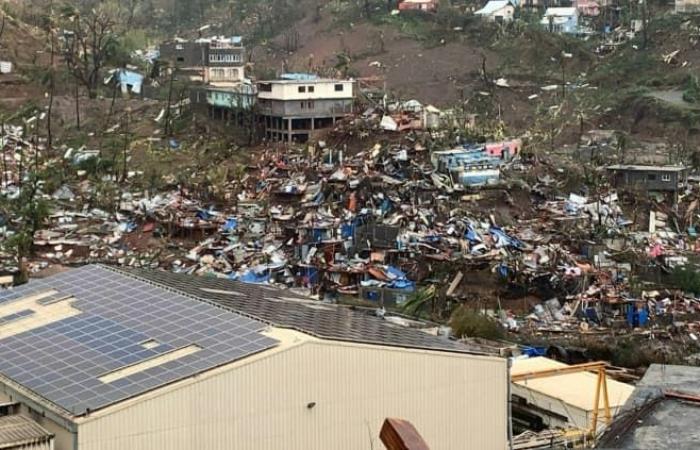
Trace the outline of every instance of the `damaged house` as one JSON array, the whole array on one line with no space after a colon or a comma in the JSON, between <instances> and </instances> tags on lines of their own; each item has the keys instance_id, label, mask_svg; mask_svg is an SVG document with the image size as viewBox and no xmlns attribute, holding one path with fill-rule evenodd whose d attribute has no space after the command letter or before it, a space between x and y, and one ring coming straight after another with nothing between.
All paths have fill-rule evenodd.
<instances>
[{"instance_id":1,"label":"damaged house","mask_svg":"<svg viewBox=\"0 0 700 450\"><path fill-rule=\"evenodd\" d=\"M676 196L678 192L686 186L688 180L689 168L682 166L671 166L667 165L663 166L649 165L623 165L620 164L608 166L607 170L613 178L613 184L620 189L629 190L641 190L645 192L655 192L670 193Z\"/></svg>"}]
</instances>

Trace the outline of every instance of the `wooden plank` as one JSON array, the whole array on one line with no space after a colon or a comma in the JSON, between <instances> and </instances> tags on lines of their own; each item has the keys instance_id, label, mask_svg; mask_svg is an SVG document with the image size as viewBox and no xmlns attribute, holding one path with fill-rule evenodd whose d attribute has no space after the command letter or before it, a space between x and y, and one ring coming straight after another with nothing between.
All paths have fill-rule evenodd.
<instances>
[{"instance_id":1,"label":"wooden plank","mask_svg":"<svg viewBox=\"0 0 700 450\"><path fill-rule=\"evenodd\" d=\"M461 281L463 277L462 271L458 272L449 286L448 291L447 289L446 295L447 297L451 297Z\"/></svg>"},{"instance_id":2,"label":"wooden plank","mask_svg":"<svg viewBox=\"0 0 700 450\"><path fill-rule=\"evenodd\" d=\"M387 418L382 427L380 434L380 438L387 450L429 450L429 447L414 426L408 421L395 418Z\"/></svg>"}]
</instances>

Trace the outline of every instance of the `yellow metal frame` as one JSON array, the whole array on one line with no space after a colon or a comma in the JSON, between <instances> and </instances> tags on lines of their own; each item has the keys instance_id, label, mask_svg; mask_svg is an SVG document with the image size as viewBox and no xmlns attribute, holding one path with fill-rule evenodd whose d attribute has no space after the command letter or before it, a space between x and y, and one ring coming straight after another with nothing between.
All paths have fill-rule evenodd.
<instances>
[{"instance_id":1,"label":"yellow metal frame","mask_svg":"<svg viewBox=\"0 0 700 450\"><path fill-rule=\"evenodd\" d=\"M600 398L602 392L605 421L608 425L612 420L607 383L606 367L607 363L599 361L568 366L564 367L538 370L516 374L511 376L511 382L525 381L533 379L545 378L554 376L587 371L597 373L597 379L592 420L590 431L592 433L596 433L600 412Z\"/></svg>"}]
</instances>

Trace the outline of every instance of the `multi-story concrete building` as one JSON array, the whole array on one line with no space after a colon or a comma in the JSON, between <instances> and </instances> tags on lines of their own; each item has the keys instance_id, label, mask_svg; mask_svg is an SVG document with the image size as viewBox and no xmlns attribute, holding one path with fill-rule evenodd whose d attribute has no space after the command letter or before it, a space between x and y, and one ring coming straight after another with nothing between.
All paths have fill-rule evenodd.
<instances>
[{"instance_id":1,"label":"multi-story concrete building","mask_svg":"<svg viewBox=\"0 0 700 450\"><path fill-rule=\"evenodd\" d=\"M265 132L268 139L292 142L305 142L312 138L315 131L331 127L338 119L352 112L354 95L354 80L346 80L326 79L306 74L285 74L280 79L258 82L258 111L264 123Z\"/></svg>"},{"instance_id":2,"label":"multi-story concrete building","mask_svg":"<svg viewBox=\"0 0 700 450\"><path fill-rule=\"evenodd\" d=\"M241 37L233 37L229 38L218 37L214 38L200 39L192 41L178 39L162 44L160 50L160 60L166 62L171 66L188 75L191 80L207 83L214 82L238 82L243 80L245 76L245 50Z\"/></svg>"}]
</instances>

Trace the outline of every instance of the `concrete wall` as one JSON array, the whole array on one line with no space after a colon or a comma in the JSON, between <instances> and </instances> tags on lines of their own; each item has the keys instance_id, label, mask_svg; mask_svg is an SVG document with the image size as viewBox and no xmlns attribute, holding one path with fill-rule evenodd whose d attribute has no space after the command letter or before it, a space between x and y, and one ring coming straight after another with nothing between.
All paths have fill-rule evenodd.
<instances>
[{"instance_id":1,"label":"concrete wall","mask_svg":"<svg viewBox=\"0 0 700 450\"><path fill-rule=\"evenodd\" d=\"M301 100L285 101L267 100L259 101L259 108L260 114L265 115L279 117L339 117L352 112L352 100L320 99L322 100Z\"/></svg>"},{"instance_id":2,"label":"concrete wall","mask_svg":"<svg viewBox=\"0 0 700 450\"><path fill-rule=\"evenodd\" d=\"M635 187L646 190L657 191L677 191L679 182L684 180L678 172L662 171L628 171L622 170L615 173L615 185L622 187L633 188Z\"/></svg>"},{"instance_id":3,"label":"concrete wall","mask_svg":"<svg viewBox=\"0 0 700 450\"><path fill-rule=\"evenodd\" d=\"M473 449L486 450L507 448L507 369L505 359L321 341L289 330L274 330L270 334L282 341L280 347L136 399L94 414L79 425L80 450L215 450L232 448L251 450L348 450L382 448L379 438L380 427L386 417L400 417L411 421L434 450Z\"/></svg>"},{"instance_id":4,"label":"concrete wall","mask_svg":"<svg viewBox=\"0 0 700 450\"><path fill-rule=\"evenodd\" d=\"M354 82L345 80L313 80L294 82L284 81L258 82L259 86L264 85L269 85L272 91L267 91L262 88L258 90L260 99L281 100L309 100L332 99L353 99L353 94ZM335 86L342 86L342 90L337 91ZM300 88L303 88L304 92L299 92ZM314 88L312 93L309 88Z\"/></svg>"}]
</instances>

